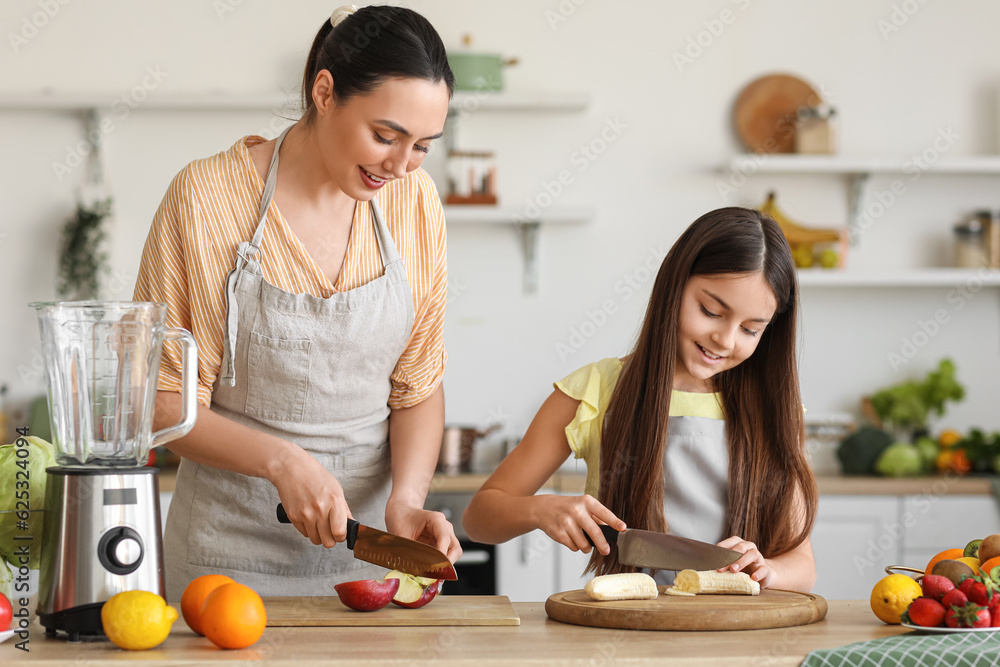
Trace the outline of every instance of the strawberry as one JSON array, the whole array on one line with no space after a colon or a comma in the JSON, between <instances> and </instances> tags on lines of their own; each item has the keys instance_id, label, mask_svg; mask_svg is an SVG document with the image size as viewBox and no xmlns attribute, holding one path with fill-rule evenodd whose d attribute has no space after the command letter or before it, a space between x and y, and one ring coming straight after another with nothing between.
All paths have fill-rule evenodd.
<instances>
[{"instance_id":1,"label":"strawberry","mask_svg":"<svg viewBox=\"0 0 1000 667\"><path fill-rule=\"evenodd\" d=\"M989 600L989 595L985 584L974 579L965 579L958 588L967 595L968 601L981 606L988 606Z\"/></svg>"},{"instance_id":2,"label":"strawberry","mask_svg":"<svg viewBox=\"0 0 1000 667\"><path fill-rule=\"evenodd\" d=\"M991 610L991 617L992 621L991 623L991 627L1000 627L1000 613L994 610Z\"/></svg>"},{"instance_id":3,"label":"strawberry","mask_svg":"<svg viewBox=\"0 0 1000 667\"><path fill-rule=\"evenodd\" d=\"M968 601L966 596L960 589L953 589L945 594L942 598L941 603L947 609L953 607L963 607Z\"/></svg>"},{"instance_id":4,"label":"strawberry","mask_svg":"<svg viewBox=\"0 0 1000 667\"><path fill-rule=\"evenodd\" d=\"M919 597L912 601L907 609L902 616L902 621L924 627L936 627L941 626L945 618L946 611L944 606L940 602L928 597Z\"/></svg>"},{"instance_id":5,"label":"strawberry","mask_svg":"<svg viewBox=\"0 0 1000 667\"><path fill-rule=\"evenodd\" d=\"M979 583L972 577L967 577L961 581L957 588L961 591L971 600L971 592L976 583Z\"/></svg>"},{"instance_id":6,"label":"strawberry","mask_svg":"<svg viewBox=\"0 0 1000 667\"><path fill-rule=\"evenodd\" d=\"M941 575L925 575L921 581L923 596L940 602L945 593L955 589L954 583L949 579Z\"/></svg>"},{"instance_id":7,"label":"strawberry","mask_svg":"<svg viewBox=\"0 0 1000 667\"><path fill-rule=\"evenodd\" d=\"M954 628L977 628L990 627L992 620L990 616L989 610L985 607L970 602L961 607L953 607L947 611L945 616L946 626Z\"/></svg>"}]
</instances>

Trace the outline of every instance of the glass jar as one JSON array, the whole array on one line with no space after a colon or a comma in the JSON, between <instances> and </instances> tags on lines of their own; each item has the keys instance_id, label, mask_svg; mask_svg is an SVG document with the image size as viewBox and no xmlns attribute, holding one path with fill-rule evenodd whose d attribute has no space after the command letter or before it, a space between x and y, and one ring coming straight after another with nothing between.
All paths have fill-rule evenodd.
<instances>
[{"instance_id":1,"label":"glass jar","mask_svg":"<svg viewBox=\"0 0 1000 667\"><path fill-rule=\"evenodd\" d=\"M988 266L989 262L984 239L985 228L977 215L965 221L954 226L954 262L956 267L963 268L976 268Z\"/></svg>"}]
</instances>

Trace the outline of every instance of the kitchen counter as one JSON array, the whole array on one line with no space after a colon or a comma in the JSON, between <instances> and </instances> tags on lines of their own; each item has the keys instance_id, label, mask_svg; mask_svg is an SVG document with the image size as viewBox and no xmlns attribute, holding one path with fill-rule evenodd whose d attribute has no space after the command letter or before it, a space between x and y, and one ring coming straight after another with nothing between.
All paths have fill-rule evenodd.
<instances>
[{"instance_id":1,"label":"kitchen counter","mask_svg":"<svg viewBox=\"0 0 1000 667\"><path fill-rule=\"evenodd\" d=\"M250 648L225 652L191 631L179 618L166 642L156 649L139 652L122 651L103 639L74 644L46 637L38 624L34 625L28 653L14 649L15 637L0 645L0 664L45 667L112 665L131 660L149 667L199 665L233 662L302 667L331 664L368 665L492 665L617 664L697 665L744 664L797 665L813 649L831 647L908 632L904 627L884 625L873 616L867 601L830 601L827 619L814 624L780 629L709 632L666 632L601 629L563 624L547 619L542 602L514 603L522 624L515 627L408 627L268 628L260 641Z\"/></svg>"},{"instance_id":2,"label":"kitchen counter","mask_svg":"<svg viewBox=\"0 0 1000 667\"><path fill-rule=\"evenodd\" d=\"M898 496L930 494L934 496L988 495L992 493L994 476L931 476L908 478L889 478L870 476L834 476L817 476L817 483L820 495L865 495ZM490 473L469 473L457 475L435 474L430 489L430 493L474 493L489 477ZM543 487L542 492L583 493L585 481L585 474L556 472ZM175 471L166 471L161 474L160 487L161 492L169 492L174 490Z\"/></svg>"}]
</instances>

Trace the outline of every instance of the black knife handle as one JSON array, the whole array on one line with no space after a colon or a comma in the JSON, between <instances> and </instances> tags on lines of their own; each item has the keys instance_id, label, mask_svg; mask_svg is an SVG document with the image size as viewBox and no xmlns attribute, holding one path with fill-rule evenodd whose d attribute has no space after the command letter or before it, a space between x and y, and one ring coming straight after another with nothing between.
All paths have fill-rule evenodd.
<instances>
[{"instance_id":1,"label":"black knife handle","mask_svg":"<svg viewBox=\"0 0 1000 667\"><path fill-rule=\"evenodd\" d=\"M599 526L607 542L611 545L616 545L619 532L610 526L601 523ZM587 540L592 546L596 546L588 533L585 532L585 536Z\"/></svg>"},{"instance_id":2,"label":"black knife handle","mask_svg":"<svg viewBox=\"0 0 1000 667\"><path fill-rule=\"evenodd\" d=\"M360 523L348 517L347 524L347 536L346 543L349 549L353 549L355 543L357 538L358 530ZM282 504L278 503L276 510L277 519L279 523L289 524L291 522Z\"/></svg>"}]
</instances>

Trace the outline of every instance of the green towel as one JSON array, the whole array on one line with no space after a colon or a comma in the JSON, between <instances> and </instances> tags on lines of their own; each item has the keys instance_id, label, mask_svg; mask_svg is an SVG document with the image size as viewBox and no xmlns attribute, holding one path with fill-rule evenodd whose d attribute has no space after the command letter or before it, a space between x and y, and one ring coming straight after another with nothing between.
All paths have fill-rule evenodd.
<instances>
[{"instance_id":1,"label":"green towel","mask_svg":"<svg viewBox=\"0 0 1000 667\"><path fill-rule=\"evenodd\" d=\"M800 667L837 667L841 666L860 667L972 667L1000 665L1000 632L990 632L939 634L926 634L915 632L851 644L837 648L816 650L808 654Z\"/></svg>"}]
</instances>

